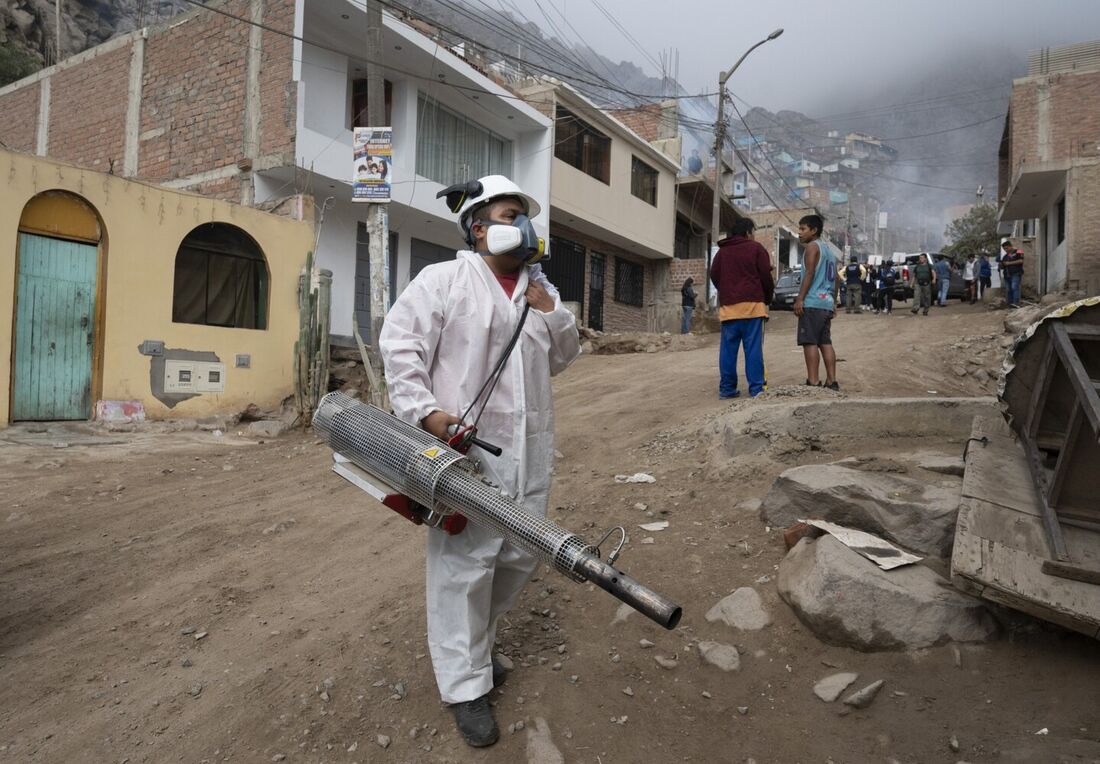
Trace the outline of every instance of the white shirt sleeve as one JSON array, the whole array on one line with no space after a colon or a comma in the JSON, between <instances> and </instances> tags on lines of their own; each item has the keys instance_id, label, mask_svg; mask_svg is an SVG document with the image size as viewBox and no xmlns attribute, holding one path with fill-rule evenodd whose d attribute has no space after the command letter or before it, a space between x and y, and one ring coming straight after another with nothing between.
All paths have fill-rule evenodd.
<instances>
[{"instance_id":1,"label":"white shirt sleeve","mask_svg":"<svg viewBox=\"0 0 1100 764\"><path fill-rule=\"evenodd\" d=\"M549 281L540 268L530 268L529 278L542 286L554 300L555 306L553 312L545 313L533 308L531 312L538 315L546 324L550 335L550 354L549 358L551 377L556 375L567 368L580 354L579 334L577 328L575 315L562 305L559 292Z\"/></svg>"},{"instance_id":2,"label":"white shirt sleeve","mask_svg":"<svg viewBox=\"0 0 1100 764\"><path fill-rule=\"evenodd\" d=\"M383 361L390 400L396 416L406 422L418 425L430 412L441 409L432 390L430 370L435 357L443 322L443 298L439 284L434 283L429 274L425 273L413 280L397 299L387 315L380 335L379 348Z\"/></svg>"}]
</instances>

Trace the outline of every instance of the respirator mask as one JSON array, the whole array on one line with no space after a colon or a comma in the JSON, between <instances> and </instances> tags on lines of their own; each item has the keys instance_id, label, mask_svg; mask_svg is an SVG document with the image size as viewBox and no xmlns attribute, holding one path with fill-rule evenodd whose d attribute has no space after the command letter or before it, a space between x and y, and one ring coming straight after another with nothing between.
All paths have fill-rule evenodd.
<instances>
[{"instance_id":1,"label":"respirator mask","mask_svg":"<svg viewBox=\"0 0 1100 764\"><path fill-rule=\"evenodd\" d=\"M530 265L542 259L547 253L546 241L538 236L527 214L519 214L510 224L483 220L475 221L486 226L486 246L491 255L506 255L514 257Z\"/></svg>"}]
</instances>

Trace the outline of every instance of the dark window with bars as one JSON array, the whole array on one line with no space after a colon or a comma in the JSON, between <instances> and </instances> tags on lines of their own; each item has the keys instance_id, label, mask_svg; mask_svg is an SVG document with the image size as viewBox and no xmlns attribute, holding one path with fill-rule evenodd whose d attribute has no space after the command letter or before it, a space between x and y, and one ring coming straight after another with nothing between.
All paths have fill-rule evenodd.
<instances>
[{"instance_id":1,"label":"dark window with bars","mask_svg":"<svg viewBox=\"0 0 1100 764\"><path fill-rule=\"evenodd\" d=\"M562 302L575 302L584 305L585 263L585 248L576 242L557 236L550 236L550 257L541 263L543 271L552 284L558 289Z\"/></svg>"},{"instance_id":2,"label":"dark window with bars","mask_svg":"<svg viewBox=\"0 0 1100 764\"><path fill-rule=\"evenodd\" d=\"M610 165L611 139L597 131L565 108L558 106L556 112L555 156L565 162L604 183L610 185Z\"/></svg>"},{"instance_id":3,"label":"dark window with bars","mask_svg":"<svg viewBox=\"0 0 1100 764\"><path fill-rule=\"evenodd\" d=\"M633 155L631 171L631 194L654 206L657 206L657 193L658 171Z\"/></svg>"},{"instance_id":4,"label":"dark window with bars","mask_svg":"<svg viewBox=\"0 0 1100 764\"><path fill-rule=\"evenodd\" d=\"M615 289L614 298L616 302L639 307L643 307L644 271L643 266L618 257L615 257Z\"/></svg>"}]
</instances>

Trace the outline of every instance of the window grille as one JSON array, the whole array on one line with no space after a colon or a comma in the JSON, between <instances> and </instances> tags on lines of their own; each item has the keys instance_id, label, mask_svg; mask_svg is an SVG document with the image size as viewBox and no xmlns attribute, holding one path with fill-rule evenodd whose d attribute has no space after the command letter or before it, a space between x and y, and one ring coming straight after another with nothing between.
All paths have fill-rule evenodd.
<instances>
[{"instance_id":1,"label":"window grille","mask_svg":"<svg viewBox=\"0 0 1100 764\"><path fill-rule=\"evenodd\" d=\"M621 258L615 257L615 291L614 298L616 302L639 307L643 307L644 269L642 265Z\"/></svg>"}]
</instances>

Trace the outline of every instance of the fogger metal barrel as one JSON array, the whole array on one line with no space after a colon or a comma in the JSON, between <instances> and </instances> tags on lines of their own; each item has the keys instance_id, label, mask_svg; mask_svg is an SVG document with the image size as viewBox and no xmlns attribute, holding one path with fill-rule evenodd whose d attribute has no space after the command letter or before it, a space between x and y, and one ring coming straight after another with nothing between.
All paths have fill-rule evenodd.
<instances>
[{"instance_id":1,"label":"fogger metal barrel","mask_svg":"<svg viewBox=\"0 0 1100 764\"><path fill-rule=\"evenodd\" d=\"M576 580L592 582L669 630L677 626L682 608L601 560L596 549L579 537L545 518L532 515L500 492L499 488L473 472L470 461L420 428L408 424L376 407L365 404L336 391L323 397L313 419L313 429L324 437L332 449L397 491L434 510L460 512L469 519L529 552L562 573Z\"/></svg>"}]
</instances>

